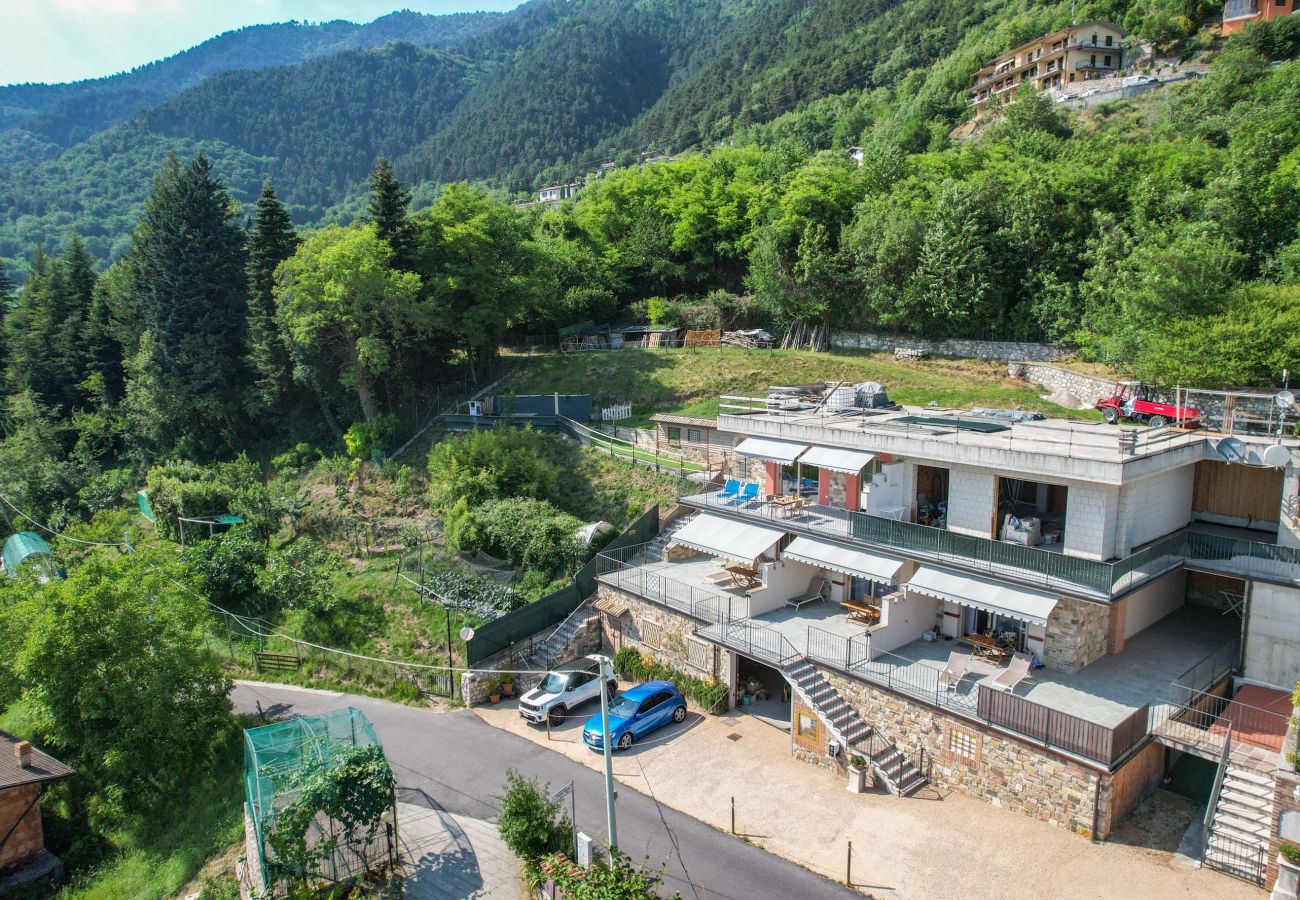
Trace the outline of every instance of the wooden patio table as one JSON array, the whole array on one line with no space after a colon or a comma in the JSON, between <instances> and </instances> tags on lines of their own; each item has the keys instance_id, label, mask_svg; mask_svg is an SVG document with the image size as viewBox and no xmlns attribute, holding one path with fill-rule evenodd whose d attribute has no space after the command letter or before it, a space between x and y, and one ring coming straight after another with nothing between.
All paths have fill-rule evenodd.
<instances>
[{"instance_id":1,"label":"wooden patio table","mask_svg":"<svg viewBox=\"0 0 1300 900\"><path fill-rule=\"evenodd\" d=\"M966 635L963 639L974 646L977 654L994 660L999 663L1006 662L1013 653L1013 649L1003 645L997 639L976 633Z\"/></svg>"},{"instance_id":2,"label":"wooden patio table","mask_svg":"<svg viewBox=\"0 0 1300 900\"><path fill-rule=\"evenodd\" d=\"M733 579L733 583L738 586L747 588L755 586L760 583L758 572L754 567L737 564L725 567L727 572L731 573Z\"/></svg>"}]
</instances>

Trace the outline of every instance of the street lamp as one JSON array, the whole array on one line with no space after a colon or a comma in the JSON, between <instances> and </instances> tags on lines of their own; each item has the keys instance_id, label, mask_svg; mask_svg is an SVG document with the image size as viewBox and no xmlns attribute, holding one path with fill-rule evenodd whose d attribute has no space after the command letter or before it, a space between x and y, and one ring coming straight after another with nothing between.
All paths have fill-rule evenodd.
<instances>
[{"instance_id":1,"label":"street lamp","mask_svg":"<svg viewBox=\"0 0 1300 900\"><path fill-rule=\"evenodd\" d=\"M612 666L609 657L597 654L590 654L587 658L598 662L600 669L601 722L607 814L608 841L611 851L617 851L618 847L616 827L615 802L616 796L613 785L611 737L609 727L608 685L613 676Z\"/></svg>"}]
</instances>

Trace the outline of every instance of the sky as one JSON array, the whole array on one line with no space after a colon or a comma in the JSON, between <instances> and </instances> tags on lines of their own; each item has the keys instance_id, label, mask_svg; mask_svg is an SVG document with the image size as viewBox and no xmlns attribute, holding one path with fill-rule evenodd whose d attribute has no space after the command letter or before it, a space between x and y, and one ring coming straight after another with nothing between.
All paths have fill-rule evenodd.
<instances>
[{"instance_id":1,"label":"sky","mask_svg":"<svg viewBox=\"0 0 1300 900\"><path fill-rule=\"evenodd\" d=\"M108 75L172 55L220 33L247 25L295 20L316 22L340 19L365 23L400 8L429 13L511 9L521 0L0 0L0 85L27 82L63 82Z\"/></svg>"}]
</instances>

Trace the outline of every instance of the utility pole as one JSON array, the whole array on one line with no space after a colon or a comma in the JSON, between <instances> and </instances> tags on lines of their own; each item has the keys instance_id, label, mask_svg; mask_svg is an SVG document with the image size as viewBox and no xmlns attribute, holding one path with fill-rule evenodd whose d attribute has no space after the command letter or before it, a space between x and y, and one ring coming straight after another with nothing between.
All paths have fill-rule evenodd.
<instances>
[{"instance_id":1,"label":"utility pole","mask_svg":"<svg viewBox=\"0 0 1300 900\"><path fill-rule=\"evenodd\" d=\"M607 656L592 654L587 657L598 662L600 669L601 722L607 814L608 842L611 851L617 851L618 847L616 825L615 800L616 796L613 783L611 737L609 727L609 708L608 685L613 676L611 661Z\"/></svg>"}]
</instances>

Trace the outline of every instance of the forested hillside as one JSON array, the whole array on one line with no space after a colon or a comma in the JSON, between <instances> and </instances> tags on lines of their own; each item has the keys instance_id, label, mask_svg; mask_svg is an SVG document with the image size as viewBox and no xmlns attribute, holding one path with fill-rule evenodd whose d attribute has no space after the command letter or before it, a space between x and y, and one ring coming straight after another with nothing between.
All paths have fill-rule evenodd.
<instances>
[{"instance_id":1,"label":"forested hillside","mask_svg":"<svg viewBox=\"0 0 1300 900\"><path fill-rule=\"evenodd\" d=\"M111 76L67 84L20 84L0 87L0 164L48 157L137 112L154 105L220 72L282 66L344 51L364 49L399 39L427 47L449 47L489 29L501 19L501 13L481 13L429 16L403 10L363 25L340 21L312 25L298 22L252 26L225 33L166 59Z\"/></svg>"}]
</instances>

